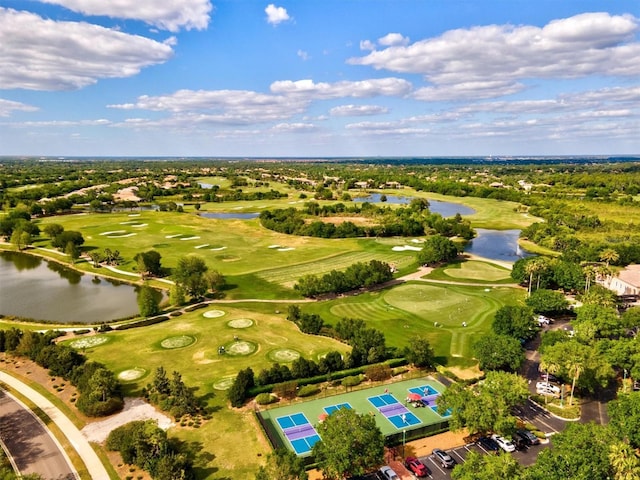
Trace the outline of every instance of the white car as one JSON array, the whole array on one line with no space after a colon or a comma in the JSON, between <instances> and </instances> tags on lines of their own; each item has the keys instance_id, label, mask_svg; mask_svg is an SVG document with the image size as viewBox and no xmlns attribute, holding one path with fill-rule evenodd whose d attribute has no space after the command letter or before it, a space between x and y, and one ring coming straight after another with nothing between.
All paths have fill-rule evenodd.
<instances>
[{"instance_id":1,"label":"white car","mask_svg":"<svg viewBox=\"0 0 640 480\"><path fill-rule=\"evenodd\" d=\"M516 448L513 442L501 436L494 434L491 438L496 441L497 444L506 452L513 452L517 449Z\"/></svg>"},{"instance_id":2,"label":"white car","mask_svg":"<svg viewBox=\"0 0 640 480\"><path fill-rule=\"evenodd\" d=\"M379 469L381 476L384 480L400 480L399 476L398 476L392 468L388 466L384 466Z\"/></svg>"},{"instance_id":3,"label":"white car","mask_svg":"<svg viewBox=\"0 0 640 480\"><path fill-rule=\"evenodd\" d=\"M536 392L540 395L545 395L550 396L559 397L561 392L560 387L559 387L548 382L536 382Z\"/></svg>"}]
</instances>

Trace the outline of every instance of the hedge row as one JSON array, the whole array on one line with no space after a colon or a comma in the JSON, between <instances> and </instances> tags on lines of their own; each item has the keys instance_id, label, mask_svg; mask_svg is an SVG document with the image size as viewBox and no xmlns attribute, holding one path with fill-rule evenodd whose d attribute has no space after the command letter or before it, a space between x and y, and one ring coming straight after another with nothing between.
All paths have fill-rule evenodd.
<instances>
[{"instance_id":1,"label":"hedge row","mask_svg":"<svg viewBox=\"0 0 640 480\"><path fill-rule=\"evenodd\" d=\"M124 330L146 326L152 325L166 321L170 319L170 316L162 315L157 317L153 317L130 323L125 324L114 327L115 330Z\"/></svg>"}]
</instances>

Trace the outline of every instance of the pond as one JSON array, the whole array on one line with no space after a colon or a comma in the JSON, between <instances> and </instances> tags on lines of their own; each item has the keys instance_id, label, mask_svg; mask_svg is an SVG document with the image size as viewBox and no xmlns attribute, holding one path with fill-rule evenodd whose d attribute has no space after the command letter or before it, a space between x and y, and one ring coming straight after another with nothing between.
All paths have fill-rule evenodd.
<instances>
[{"instance_id":1,"label":"pond","mask_svg":"<svg viewBox=\"0 0 640 480\"><path fill-rule=\"evenodd\" d=\"M460 213L462 215L470 215L475 213L474 209L467 206L451 202L433 200L429 199L429 210L434 213L438 213L444 217L453 217L456 213ZM381 202L381 198L382 194L378 193L372 193L362 197L354 197L353 202L385 203L399 205L407 205L416 197L391 195L386 195L386 202Z\"/></svg>"},{"instance_id":2,"label":"pond","mask_svg":"<svg viewBox=\"0 0 640 480\"><path fill-rule=\"evenodd\" d=\"M123 283L77 272L54 262L44 260L38 257L14 252L0 252L0 276L2 280L0 291L0 314L63 323L81 323L92 324L106 322L135 315L138 311L136 287Z\"/></svg>"},{"instance_id":3,"label":"pond","mask_svg":"<svg viewBox=\"0 0 640 480\"><path fill-rule=\"evenodd\" d=\"M518 239L520 234L520 230L492 230L476 228L476 237L466 245L465 252L489 259L513 262L532 255L518 245Z\"/></svg>"},{"instance_id":4,"label":"pond","mask_svg":"<svg viewBox=\"0 0 640 480\"><path fill-rule=\"evenodd\" d=\"M260 214L258 213L245 213L223 212L204 212L199 214L202 217L212 219L239 219L246 220L251 219L258 218Z\"/></svg>"}]
</instances>

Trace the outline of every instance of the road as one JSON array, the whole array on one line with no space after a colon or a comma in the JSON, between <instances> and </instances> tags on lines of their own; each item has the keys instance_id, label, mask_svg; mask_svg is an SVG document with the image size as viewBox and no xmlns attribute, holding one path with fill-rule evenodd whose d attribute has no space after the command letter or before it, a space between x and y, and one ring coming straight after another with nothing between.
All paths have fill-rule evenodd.
<instances>
[{"instance_id":1,"label":"road","mask_svg":"<svg viewBox=\"0 0 640 480\"><path fill-rule=\"evenodd\" d=\"M11 455L14 465L21 474L31 474L36 473L47 479L76 479L76 474L66 454L59 444L39 418L21 402L7 392L0 390L0 438Z\"/></svg>"},{"instance_id":2,"label":"road","mask_svg":"<svg viewBox=\"0 0 640 480\"><path fill-rule=\"evenodd\" d=\"M4 383L28 398L50 418L58 427L67 438L83 461L88 472L92 480L109 480L109 474L88 441L74 424L49 400L41 394L16 378L0 370L0 382Z\"/></svg>"}]
</instances>

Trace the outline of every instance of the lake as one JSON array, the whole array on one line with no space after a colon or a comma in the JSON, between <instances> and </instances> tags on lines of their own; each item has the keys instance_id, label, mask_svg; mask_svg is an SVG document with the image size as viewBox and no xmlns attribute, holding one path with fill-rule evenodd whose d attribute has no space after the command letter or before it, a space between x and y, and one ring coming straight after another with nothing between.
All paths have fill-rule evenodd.
<instances>
[{"instance_id":1,"label":"lake","mask_svg":"<svg viewBox=\"0 0 640 480\"><path fill-rule=\"evenodd\" d=\"M0 314L63 323L78 323L95 324L128 317L138 313L137 296L136 287L128 284L81 273L64 267L57 263L44 260L38 257L14 252L0 252L0 276L2 283L0 290Z\"/></svg>"},{"instance_id":2,"label":"lake","mask_svg":"<svg viewBox=\"0 0 640 480\"><path fill-rule=\"evenodd\" d=\"M518 246L518 239L520 234L520 230L492 230L476 228L476 237L467 244L464 252L490 259L510 262L514 262L518 260L533 255Z\"/></svg>"},{"instance_id":3,"label":"lake","mask_svg":"<svg viewBox=\"0 0 640 480\"><path fill-rule=\"evenodd\" d=\"M475 213L474 209L467 206L456 203L429 199L429 210L434 213L438 213L444 217L453 217L456 213L460 213L460 215L471 215ZM400 205L408 205L415 197L391 195L386 195L386 202L381 202L381 198L382 194L378 193L371 193L366 196L353 198L354 202L384 203Z\"/></svg>"}]
</instances>

